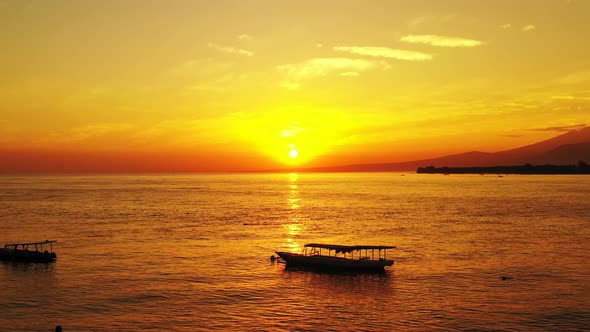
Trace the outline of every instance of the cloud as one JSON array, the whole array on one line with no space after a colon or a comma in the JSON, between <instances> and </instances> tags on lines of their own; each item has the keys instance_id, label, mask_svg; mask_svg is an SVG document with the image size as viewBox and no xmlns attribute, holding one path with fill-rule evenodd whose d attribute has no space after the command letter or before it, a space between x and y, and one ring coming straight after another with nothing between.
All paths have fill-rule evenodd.
<instances>
[{"instance_id":1,"label":"cloud","mask_svg":"<svg viewBox=\"0 0 590 332\"><path fill-rule=\"evenodd\" d=\"M512 25L509 23L505 24L504 24L500 26L502 29L507 29L511 28Z\"/></svg>"},{"instance_id":2,"label":"cloud","mask_svg":"<svg viewBox=\"0 0 590 332\"><path fill-rule=\"evenodd\" d=\"M557 83L570 85L571 84L576 84L585 83L589 81L590 81L590 71L579 71L581 72L576 72L562 77L557 80Z\"/></svg>"},{"instance_id":3,"label":"cloud","mask_svg":"<svg viewBox=\"0 0 590 332\"><path fill-rule=\"evenodd\" d=\"M417 17L410 20L409 23L410 26L417 26L422 24L428 21L428 20L432 18L428 16L419 16L421 17Z\"/></svg>"},{"instance_id":4,"label":"cloud","mask_svg":"<svg viewBox=\"0 0 590 332\"><path fill-rule=\"evenodd\" d=\"M561 126L552 127L538 128L530 129L528 130L535 131L550 131L555 132L553 131L561 132L565 132L574 131L582 129L586 127L586 124L575 124L577 125Z\"/></svg>"},{"instance_id":5,"label":"cloud","mask_svg":"<svg viewBox=\"0 0 590 332\"><path fill-rule=\"evenodd\" d=\"M408 35L400 38L400 41L417 44L425 44L434 46L445 47L476 47L484 44L482 41L457 37L453 37L434 35Z\"/></svg>"},{"instance_id":6,"label":"cloud","mask_svg":"<svg viewBox=\"0 0 590 332\"><path fill-rule=\"evenodd\" d=\"M557 100L572 100L577 99L573 96L569 95L554 95L556 96L551 96L552 99Z\"/></svg>"},{"instance_id":7,"label":"cloud","mask_svg":"<svg viewBox=\"0 0 590 332\"><path fill-rule=\"evenodd\" d=\"M237 38L240 40L252 40L253 38L253 37L247 34L242 34L237 36Z\"/></svg>"},{"instance_id":8,"label":"cloud","mask_svg":"<svg viewBox=\"0 0 590 332\"><path fill-rule=\"evenodd\" d=\"M405 50L386 48L388 47L374 47L366 46L368 47L350 46L337 46L333 48L335 51L344 52L360 55L388 58L400 60L415 61L423 61L432 60L432 55L430 54L419 52Z\"/></svg>"},{"instance_id":9,"label":"cloud","mask_svg":"<svg viewBox=\"0 0 590 332\"><path fill-rule=\"evenodd\" d=\"M240 55L245 56L254 56L255 54L254 52L242 49L231 47L226 46L222 46L211 43L209 43L208 46L217 50L221 52Z\"/></svg>"},{"instance_id":10,"label":"cloud","mask_svg":"<svg viewBox=\"0 0 590 332\"><path fill-rule=\"evenodd\" d=\"M523 31L531 31L536 29L535 25L527 25L523 27L522 30Z\"/></svg>"},{"instance_id":11,"label":"cloud","mask_svg":"<svg viewBox=\"0 0 590 332\"><path fill-rule=\"evenodd\" d=\"M304 131L305 131L305 129L299 126L294 125L290 125L288 128L281 131L281 136L284 137L291 137L295 136L300 133Z\"/></svg>"},{"instance_id":12,"label":"cloud","mask_svg":"<svg viewBox=\"0 0 590 332\"><path fill-rule=\"evenodd\" d=\"M294 90L298 89L301 85L301 84L296 82L290 81L286 81L282 82L281 86L290 90Z\"/></svg>"},{"instance_id":13,"label":"cloud","mask_svg":"<svg viewBox=\"0 0 590 332\"><path fill-rule=\"evenodd\" d=\"M349 77L356 77L360 75L358 72L350 71L351 72L346 72L340 73L340 76Z\"/></svg>"},{"instance_id":14,"label":"cloud","mask_svg":"<svg viewBox=\"0 0 590 332\"><path fill-rule=\"evenodd\" d=\"M339 58L314 58L301 63L280 65L276 67L279 71L286 73L287 79L281 84L288 89L296 89L300 87L300 82L307 79L324 76L333 73L347 73L354 72L358 73L364 71L376 69L389 69L390 66L386 63L381 61L372 61L361 59Z\"/></svg>"}]
</instances>

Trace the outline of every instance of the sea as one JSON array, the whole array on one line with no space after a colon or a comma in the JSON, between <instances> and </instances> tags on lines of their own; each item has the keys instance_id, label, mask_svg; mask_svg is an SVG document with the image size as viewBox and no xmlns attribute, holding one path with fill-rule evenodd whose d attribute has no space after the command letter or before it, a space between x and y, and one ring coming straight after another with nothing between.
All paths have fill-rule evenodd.
<instances>
[{"instance_id":1,"label":"sea","mask_svg":"<svg viewBox=\"0 0 590 332\"><path fill-rule=\"evenodd\" d=\"M590 176L556 175L453 175L401 173L289 173L283 174L115 175L61 176L0 176L0 243L56 240L57 262L49 264L0 263L0 331L53 331L58 324L66 331L540 331L590 331ZM311 242L356 245L395 245L386 255L396 263L382 274L336 273L286 269L283 263L269 259L278 249L299 252L304 244Z\"/></svg>"}]
</instances>

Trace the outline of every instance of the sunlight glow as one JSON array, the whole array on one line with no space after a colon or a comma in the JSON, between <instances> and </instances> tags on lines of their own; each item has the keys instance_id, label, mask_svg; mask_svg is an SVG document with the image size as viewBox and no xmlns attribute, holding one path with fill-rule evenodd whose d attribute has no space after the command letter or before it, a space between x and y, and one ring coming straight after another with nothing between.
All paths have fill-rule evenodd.
<instances>
[{"instance_id":1,"label":"sunlight glow","mask_svg":"<svg viewBox=\"0 0 590 332\"><path fill-rule=\"evenodd\" d=\"M350 135L359 127L370 122L372 118L367 116L362 119L351 117L341 109L319 108L311 108L304 106L294 105L284 106L278 105L256 117L240 116L233 118L233 123L230 127L231 135L235 135L243 144L254 146L258 153L266 155L279 164L290 167L306 167L326 155L337 153L346 146L362 143L361 136Z\"/></svg>"}]
</instances>

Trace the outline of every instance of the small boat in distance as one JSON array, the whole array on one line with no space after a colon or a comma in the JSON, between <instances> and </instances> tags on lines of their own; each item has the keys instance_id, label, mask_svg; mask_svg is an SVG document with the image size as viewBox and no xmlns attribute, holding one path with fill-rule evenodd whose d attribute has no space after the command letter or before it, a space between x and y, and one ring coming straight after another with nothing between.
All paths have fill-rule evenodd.
<instances>
[{"instance_id":1,"label":"small boat in distance","mask_svg":"<svg viewBox=\"0 0 590 332\"><path fill-rule=\"evenodd\" d=\"M397 248L393 246L356 245L352 246L313 243L303 245L301 254L296 253L276 251L276 252L285 262L287 267L302 267L333 270L368 271L379 272L384 271L385 266L392 266L395 261L386 259L387 250Z\"/></svg>"},{"instance_id":2,"label":"small boat in distance","mask_svg":"<svg viewBox=\"0 0 590 332\"><path fill-rule=\"evenodd\" d=\"M57 257L53 250L53 244L58 241L51 241L47 240L43 242L19 243L7 244L2 248L0 248L0 260L3 261L31 262L44 263L49 263L55 261ZM47 246L49 246L49 250L47 250Z\"/></svg>"}]
</instances>

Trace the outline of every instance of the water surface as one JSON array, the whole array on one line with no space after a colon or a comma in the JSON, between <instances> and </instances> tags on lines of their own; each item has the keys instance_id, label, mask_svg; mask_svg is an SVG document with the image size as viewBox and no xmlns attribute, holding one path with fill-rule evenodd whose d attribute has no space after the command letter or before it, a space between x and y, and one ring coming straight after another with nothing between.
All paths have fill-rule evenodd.
<instances>
[{"instance_id":1,"label":"water surface","mask_svg":"<svg viewBox=\"0 0 590 332\"><path fill-rule=\"evenodd\" d=\"M49 265L0 263L0 331L48 331L60 323L66 331L189 331L214 329L307 331L462 330L583 330L590 326L590 176L536 176L424 175L392 173L352 174L240 174L147 176L0 176L0 243L50 239L57 240L58 262ZM383 275L332 274L284 270L284 265L270 262L269 257L277 249L298 251L307 242L398 245L391 255L397 263Z\"/></svg>"}]
</instances>

